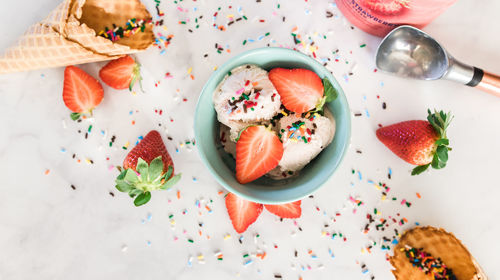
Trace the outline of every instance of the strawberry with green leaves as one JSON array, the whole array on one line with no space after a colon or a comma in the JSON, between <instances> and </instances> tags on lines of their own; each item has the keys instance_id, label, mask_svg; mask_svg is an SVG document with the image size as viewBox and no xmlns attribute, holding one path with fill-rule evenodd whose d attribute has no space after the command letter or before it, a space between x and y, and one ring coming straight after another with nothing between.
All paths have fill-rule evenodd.
<instances>
[{"instance_id":1,"label":"strawberry with green leaves","mask_svg":"<svg viewBox=\"0 0 500 280\"><path fill-rule=\"evenodd\" d=\"M130 197L135 198L134 202L135 206L139 206L148 202L151 197L151 191L158 190L165 190L170 188L180 180L180 174L174 176L174 164L168 152L158 131L152 129L144 138L141 142L128 153L123 163L124 170L120 173L116 180L116 187L119 191L128 193Z\"/></svg>"},{"instance_id":2,"label":"strawberry with green leaves","mask_svg":"<svg viewBox=\"0 0 500 280\"><path fill-rule=\"evenodd\" d=\"M115 60L109 62L100 70L99 75L102 81L109 86L115 89L125 89L127 88L131 91L136 81L141 82L142 79L140 73L140 64L135 61L131 56L127 55L122 57Z\"/></svg>"},{"instance_id":3,"label":"strawberry with green leaves","mask_svg":"<svg viewBox=\"0 0 500 280\"><path fill-rule=\"evenodd\" d=\"M274 68L269 73L269 78L278 92L284 107L290 111L300 114L312 110L321 111L325 102L329 102L335 99L337 94L330 82L326 77L322 80L317 74L310 70L298 68L294 69Z\"/></svg>"},{"instance_id":4,"label":"strawberry with green leaves","mask_svg":"<svg viewBox=\"0 0 500 280\"><path fill-rule=\"evenodd\" d=\"M71 110L71 119L75 120L79 119L81 115L87 114L92 115L93 109L101 103L104 95L104 91L99 81L81 69L75 66L69 66L65 68L64 75L63 96L63 100L67 108Z\"/></svg>"},{"instance_id":5,"label":"strawberry with green leaves","mask_svg":"<svg viewBox=\"0 0 500 280\"><path fill-rule=\"evenodd\" d=\"M428 109L428 114L427 121L417 120L406 121L387 126L380 128L376 131L377 138L393 152L398 156L409 163L418 166L412 170L412 175L417 175L427 170L430 166L437 170L445 167L448 160L448 153L451 149L449 146L449 139L447 138L446 131L453 117L449 113L447 114L442 111L433 113Z\"/></svg>"}]
</instances>

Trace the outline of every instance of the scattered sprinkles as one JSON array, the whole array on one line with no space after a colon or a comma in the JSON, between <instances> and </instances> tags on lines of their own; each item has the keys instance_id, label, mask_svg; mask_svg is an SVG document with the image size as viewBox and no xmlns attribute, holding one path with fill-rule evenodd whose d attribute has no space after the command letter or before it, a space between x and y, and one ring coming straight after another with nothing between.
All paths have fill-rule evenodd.
<instances>
[{"instance_id":1,"label":"scattered sprinkles","mask_svg":"<svg viewBox=\"0 0 500 280\"><path fill-rule=\"evenodd\" d=\"M294 260L290 267L298 272L327 268L329 263L335 262L334 249L340 256L340 246L350 246L352 232L338 226L338 221L349 219L355 214L362 223L359 234L367 241L361 245L361 254L370 254L377 249L386 253L396 244L405 226L414 224L403 213L414 205L406 198L397 197L386 183L368 180L370 173L353 166L351 184L347 183L350 194L346 194L343 208L335 209L331 206L323 205L311 195L308 200L315 204L302 204L303 215L317 215L324 219L317 227L310 229L301 224L301 220L281 220L280 226L296 239L304 232L315 231L324 246L306 249L297 247L290 251L277 240L272 241L263 233L249 232L259 228L252 228L244 234L235 236L230 221L217 220L217 226L224 227L223 234L211 235L214 221L207 218L211 213L225 214L224 190L214 189L211 195L200 197L187 188L180 187L164 194L171 212L163 215L155 214L154 222L150 212L141 220L145 227L158 223L170 223L171 235L168 240L178 246L187 246L193 250L187 258L187 267L213 262L223 262L234 255L241 257L241 268L255 269L260 273L259 266L265 262L273 261L278 255L288 254ZM242 49L265 45L293 49L314 58L346 83L356 80L356 63L352 58L352 51L367 51L366 44L353 43L351 50L330 45L338 39L329 31L312 30L302 25L289 25L292 21L287 13L288 3L273 5L272 9L258 14L247 14L242 6L223 3L214 8L198 1L189 1L176 0L163 3L159 0L154 0L156 12L150 20L131 19L124 27L113 26L100 32L101 36L113 41L144 31L146 24L154 24L155 46L160 55L164 55L178 33L164 26L166 14L161 10L168 11L176 29L187 31L181 36L196 36L195 32L208 32L212 40L202 52L193 56L191 64L187 64L178 71L170 65L150 80L150 87L156 91L163 87L172 87L172 93L165 92L166 99L170 95L179 105L187 108L194 105L197 96L188 89L172 86L184 79L198 83L207 77L204 72L218 69L217 63L221 63L233 53L239 53ZM143 136L120 135L113 127L102 127L98 121L83 118L73 124L62 121L63 128L69 130L76 124L81 141L101 141L99 149L103 155L81 155L66 143L66 148L59 147L61 157L70 157L74 162L91 164L105 162L110 172L116 173L117 166L129 150L139 143ZM136 135L146 132L137 129L145 124L144 119L151 117L156 128L160 131L174 160L187 155L196 145L190 130L186 127L186 133L174 134L177 120L186 116L172 108L156 106L140 113L137 109L125 109L126 125L131 127ZM244 85L235 91L236 97L229 102L233 109L250 112L264 100L254 81L246 81ZM309 143L316 132L304 122L297 122L279 132L292 140ZM375 115L387 109L387 104L377 95L377 107L369 106L370 94L362 100L369 100L352 113L355 117L370 116L368 109ZM330 22L337 20L338 14L334 3L325 3L325 10L319 15ZM185 168L181 171L201 187L205 181L202 175ZM208 251L205 242L211 239L224 241L224 250ZM274 31L276 24L286 33L286 39L279 39L279 33ZM316 10L306 6L302 15L317 15ZM277 272L263 277L289 278ZM363 274L371 274L365 264L359 264ZM142 246L153 246L150 240L140 239ZM253 25L256 32L238 32ZM303 116L313 122L318 114ZM362 191L377 193L372 197L364 196ZM368 151L357 149L359 159ZM388 167L387 172L387 178L392 179L392 170ZM102 195L115 196L108 189ZM377 80L376 85L384 86L382 81ZM295 279L302 279L301 275L296 275ZM73 191L77 189L74 185L70 185ZM282 114L286 116L287 112L283 109ZM355 119L362 122L364 117ZM228 140L224 134L221 139ZM45 175L51 171L46 168ZM351 29L347 24L344 29Z\"/></svg>"}]
</instances>

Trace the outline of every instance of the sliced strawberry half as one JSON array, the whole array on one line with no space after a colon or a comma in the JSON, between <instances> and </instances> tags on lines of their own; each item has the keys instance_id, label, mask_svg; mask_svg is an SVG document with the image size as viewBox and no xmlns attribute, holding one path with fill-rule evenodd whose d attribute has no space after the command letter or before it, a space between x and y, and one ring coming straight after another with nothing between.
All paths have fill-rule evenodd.
<instances>
[{"instance_id":1,"label":"sliced strawberry half","mask_svg":"<svg viewBox=\"0 0 500 280\"><path fill-rule=\"evenodd\" d=\"M263 209L263 205L246 200L232 193L228 193L225 200L226 206L228 213L233 225L234 229L239 233L243 233L249 226L255 222L261 213Z\"/></svg>"},{"instance_id":2,"label":"sliced strawberry half","mask_svg":"<svg viewBox=\"0 0 500 280\"><path fill-rule=\"evenodd\" d=\"M282 143L276 134L268 128L262 125L250 126L241 132L240 136L236 144L236 178L239 183L244 184L255 180L267 173L278 165L283 155L283 147Z\"/></svg>"},{"instance_id":3,"label":"sliced strawberry half","mask_svg":"<svg viewBox=\"0 0 500 280\"><path fill-rule=\"evenodd\" d=\"M108 63L100 70L99 75L102 81L109 86L116 89L124 89L129 88L131 91L134 84L137 80L141 81L140 72L140 66L131 56L127 55L126 56L119 58Z\"/></svg>"},{"instance_id":4,"label":"sliced strawberry half","mask_svg":"<svg viewBox=\"0 0 500 280\"><path fill-rule=\"evenodd\" d=\"M78 118L80 114L87 113L91 114L93 109L100 104L103 98L104 92L102 87L98 80L94 78L76 66L67 66L64 72L63 100L67 108L76 113L71 118Z\"/></svg>"},{"instance_id":5,"label":"sliced strawberry half","mask_svg":"<svg viewBox=\"0 0 500 280\"><path fill-rule=\"evenodd\" d=\"M320 103L324 93L324 89L322 81L318 75L311 71L306 69L294 69L274 68L269 73L269 78L280 95L282 102L286 109L299 114L313 109Z\"/></svg>"},{"instance_id":6,"label":"sliced strawberry half","mask_svg":"<svg viewBox=\"0 0 500 280\"><path fill-rule=\"evenodd\" d=\"M299 218L301 215L301 201L295 201L295 202L277 205L265 205L265 208L270 212L282 218Z\"/></svg>"},{"instance_id":7,"label":"sliced strawberry half","mask_svg":"<svg viewBox=\"0 0 500 280\"><path fill-rule=\"evenodd\" d=\"M363 0L364 4L370 9L384 15L392 15L400 13L402 11L409 6L409 0Z\"/></svg>"}]
</instances>

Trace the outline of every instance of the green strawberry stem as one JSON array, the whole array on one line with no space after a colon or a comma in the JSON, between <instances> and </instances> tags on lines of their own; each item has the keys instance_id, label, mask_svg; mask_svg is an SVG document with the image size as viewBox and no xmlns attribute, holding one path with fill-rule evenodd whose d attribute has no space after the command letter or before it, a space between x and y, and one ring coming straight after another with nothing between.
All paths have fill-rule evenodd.
<instances>
[{"instance_id":1,"label":"green strawberry stem","mask_svg":"<svg viewBox=\"0 0 500 280\"><path fill-rule=\"evenodd\" d=\"M73 121L77 121L82 116L88 114L90 118L91 117L93 116L93 109L89 109L88 111L84 112L79 112L81 113L75 112L70 113L70 117Z\"/></svg>"},{"instance_id":2,"label":"green strawberry stem","mask_svg":"<svg viewBox=\"0 0 500 280\"><path fill-rule=\"evenodd\" d=\"M132 73L132 79L129 86L129 91L132 91L132 89L136 82L139 81L139 84L142 92L144 92L144 90L142 86L142 77L140 71L141 64L140 66L140 64L136 62Z\"/></svg>"},{"instance_id":3,"label":"green strawberry stem","mask_svg":"<svg viewBox=\"0 0 500 280\"><path fill-rule=\"evenodd\" d=\"M173 167L169 165L167 172L163 172L164 166L161 156L160 156L152 160L150 165L141 158L138 159L136 170L130 168L128 169L122 170L116 180L116 187L119 191L128 193L131 198L135 197L134 204L136 206L140 206L145 204L151 199L151 191L158 190L165 190L170 188L180 180L181 174L173 176Z\"/></svg>"},{"instance_id":4,"label":"green strawberry stem","mask_svg":"<svg viewBox=\"0 0 500 280\"><path fill-rule=\"evenodd\" d=\"M452 150L449 146L449 139L447 138L446 131L453 118L452 113L445 113L442 111L437 112L436 109L433 114L428 108L428 115L427 119L437 133L438 133L439 137L435 142L435 149L432 161L427 164L418 166L413 169L411 175L417 175L427 170L429 166L435 169L441 169L445 167L447 163L448 159L448 151Z\"/></svg>"}]
</instances>

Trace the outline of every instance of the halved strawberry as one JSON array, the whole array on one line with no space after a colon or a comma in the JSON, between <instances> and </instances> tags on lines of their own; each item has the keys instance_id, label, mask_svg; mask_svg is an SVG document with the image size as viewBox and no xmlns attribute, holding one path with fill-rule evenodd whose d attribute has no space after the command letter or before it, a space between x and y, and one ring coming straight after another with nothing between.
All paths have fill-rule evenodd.
<instances>
[{"instance_id":1,"label":"halved strawberry","mask_svg":"<svg viewBox=\"0 0 500 280\"><path fill-rule=\"evenodd\" d=\"M153 130L148 133L141 142L128 153L123 163L124 169L116 179L116 187L119 191L128 193L131 198L136 197L133 203L137 206L143 205L149 201L151 197L151 191L160 189L165 190L171 187L180 180L180 174L173 176L174 172L174 166L171 158L162 140L161 136L157 131Z\"/></svg>"},{"instance_id":2,"label":"halved strawberry","mask_svg":"<svg viewBox=\"0 0 500 280\"><path fill-rule=\"evenodd\" d=\"M140 73L140 66L131 56L127 55L112 61L108 63L100 70L99 75L102 81L111 87L117 89L124 89L129 88L131 91L134 84L138 79L141 80Z\"/></svg>"},{"instance_id":3,"label":"halved strawberry","mask_svg":"<svg viewBox=\"0 0 500 280\"><path fill-rule=\"evenodd\" d=\"M320 103L324 93L324 89L322 81L319 76L312 71L305 69L294 69L274 68L269 73L269 78L280 95L282 102L286 109L299 114L313 109Z\"/></svg>"},{"instance_id":4,"label":"halved strawberry","mask_svg":"<svg viewBox=\"0 0 500 280\"><path fill-rule=\"evenodd\" d=\"M86 72L75 66L67 66L64 72L63 100L67 108L74 112L71 117L74 119L78 119L81 114L91 113L94 108L101 103L104 93L103 89L99 81L88 74Z\"/></svg>"},{"instance_id":5,"label":"halved strawberry","mask_svg":"<svg viewBox=\"0 0 500 280\"><path fill-rule=\"evenodd\" d=\"M276 167L283 156L283 147L282 143L278 137L274 132L262 125L250 126L241 132L240 136L236 144L236 178L239 183L244 184L257 179Z\"/></svg>"},{"instance_id":6,"label":"halved strawberry","mask_svg":"<svg viewBox=\"0 0 500 280\"><path fill-rule=\"evenodd\" d=\"M241 233L245 231L251 224L255 222L261 213L263 209L263 205L246 200L232 193L228 193L225 200L226 207L234 228L236 232Z\"/></svg>"},{"instance_id":7,"label":"halved strawberry","mask_svg":"<svg viewBox=\"0 0 500 280\"><path fill-rule=\"evenodd\" d=\"M384 15L392 15L396 14L400 12L404 9L409 7L409 0L363 0L364 4L370 9Z\"/></svg>"},{"instance_id":8,"label":"halved strawberry","mask_svg":"<svg viewBox=\"0 0 500 280\"><path fill-rule=\"evenodd\" d=\"M299 218L301 215L301 201L295 201L295 202L277 205L265 205L265 208L270 212L282 218Z\"/></svg>"}]
</instances>

